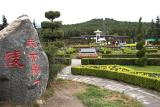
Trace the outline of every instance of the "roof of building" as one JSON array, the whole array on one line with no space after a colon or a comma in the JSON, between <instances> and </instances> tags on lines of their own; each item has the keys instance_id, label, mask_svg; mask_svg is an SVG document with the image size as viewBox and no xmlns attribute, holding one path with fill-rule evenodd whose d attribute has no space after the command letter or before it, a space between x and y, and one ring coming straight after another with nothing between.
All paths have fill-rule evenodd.
<instances>
[{"instance_id":1,"label":"roof of building","mask_svg":"<svg viewBox=\"0 0 160 107\"><path fill-rule=\"evenodd\" d=\"M80 51L80 53L96 53L96 49L94 48L82 48Z\"/></svg>"},{"instance_id":2,"label":"roof of building","mask_svg":"<svg viewBox=\"0 0 160 107\"><path fill-rule=\"evenodd\" d=\"M146 39L146 41L155 41L158 39L155 38L150 38ZM159 38L158 41L160 41L160 40Z\"/></svg>"}]
</instances>

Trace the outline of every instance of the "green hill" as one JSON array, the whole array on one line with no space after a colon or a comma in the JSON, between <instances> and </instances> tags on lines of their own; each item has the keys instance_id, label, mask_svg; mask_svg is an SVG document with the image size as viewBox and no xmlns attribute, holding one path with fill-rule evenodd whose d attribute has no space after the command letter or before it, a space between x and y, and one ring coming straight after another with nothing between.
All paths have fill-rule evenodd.
<instances>
[{"instance_id":1,"label":"green hill","mask_svg":"<svg viewBox=\"0 0 160 107\"><path fill-rule=\"evenodd\" d=\"M65 37L70 37L84 35L91 35L95 34L93 32L98 29L103 31L105 35L106 34L109 35L113 35L130 36L135 35L136 30L138 25L138 22L133 22L121 21L117 21L113 19L110 19L106 18L103 22L103 19L93 19L89 21L81 23L68 25L63 25L63 29L65 34ZM144 34L147 34L150 27L150 23L143 22L143 30Z\"/></svg>"}]
</instances>

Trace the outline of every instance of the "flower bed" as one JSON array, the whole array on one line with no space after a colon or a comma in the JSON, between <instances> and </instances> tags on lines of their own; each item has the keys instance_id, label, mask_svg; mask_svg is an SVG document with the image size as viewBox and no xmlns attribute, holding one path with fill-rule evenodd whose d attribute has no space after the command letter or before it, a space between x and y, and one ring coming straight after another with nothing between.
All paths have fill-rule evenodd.
<instances>
[{"instance_id":1,"label":"flower bed","mask_svg":"<svg viewBox=\"0 0 160 107\"><path fill-rule=\"evenodd\" d=\"M78 53L77 56L77 58L97 58L99 56L95 53Z\"/></svg>"},{"instance_id":2,"label":"flower bed","mask_svg":"<svg viewBox=\"0 0 160 107\"><path fill-rule=\"evenodd\" d=\"M105 78L112 79L116 80L121 81L132 84L147 88L152 89L159 91L160 91L160 73L144 72L138 71L134 71L134 70L119 66L120 65L84 65L80 66L76 66L71 68L71 70L72 74L77 75L82 75L95 76Z\"/></svg>"}]
</instances>

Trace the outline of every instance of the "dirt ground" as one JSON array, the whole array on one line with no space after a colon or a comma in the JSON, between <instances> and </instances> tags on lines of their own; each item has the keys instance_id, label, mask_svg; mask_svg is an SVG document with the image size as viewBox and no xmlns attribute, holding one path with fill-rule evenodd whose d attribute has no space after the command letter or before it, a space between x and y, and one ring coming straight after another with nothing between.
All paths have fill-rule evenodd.
<instances>
[{"instance_id":1,"label":"dirt ground","mask_svg":"<svg viewBox=\"0 0 160 107\"><path fill-rule=\"evenodd\" d=\"M47 100L45 105L41 105L41 107L85 107L81 102L81 101L77 99L74 95L76 93L84 91L86 86L82 83L73 82L72 80L72 82L68 81L64 81L62 82L58 82L53 85L54 89L54 95L50 98Z\"/></svg>"},{"instance_id":2,"label":"dirt ground","mask_svg":"<svg viewBox=\"0 0 160 107\"><path fill-rule=\"evenodd\" d=\"M48 99L45 103L46 104L39 106L42 107L86 107L80 102L82 101L78 100L74 94L79 93L77 92L82 92L84 91L86 86L85 84L71 81L65 81L59 80L55 83L54 83L52 87L54 88L54 92L53 96ZM0 102L0 107L16 107L14 106L13 105L8 103L9 102ZM23 107L21 106L15 106L18 107Z\"/></svg>"}]
</instances>

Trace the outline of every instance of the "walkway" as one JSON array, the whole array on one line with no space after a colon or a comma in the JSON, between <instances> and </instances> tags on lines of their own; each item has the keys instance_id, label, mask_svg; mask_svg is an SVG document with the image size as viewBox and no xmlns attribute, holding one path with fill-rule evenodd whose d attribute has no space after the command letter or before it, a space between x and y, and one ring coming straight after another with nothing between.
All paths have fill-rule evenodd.
<instances>
[{"instance_id":1,"label":"walkway","mask_svg":"<svg viewBox=\"0 0 160 107\"><path fill-rule=\"evenodd\" d=\"M64 68L61 73L58 74L58 78L70 80L81 82L88 83L86 84L91 84L96 86L101 87L105 89L109 89L111 90L120 92L125 94L126 95L130 96L136 99L142 103L146 107L160 107L160 93L155 91L149 90L139 87L135 86L120 82L112 80L99 78L88 76L76 76L71 74L71 67L72 66L81 65L81 61L77 59L74 59L73 58L71 66L67 66L69 67Z\"/></svg>"}]
</instances>

